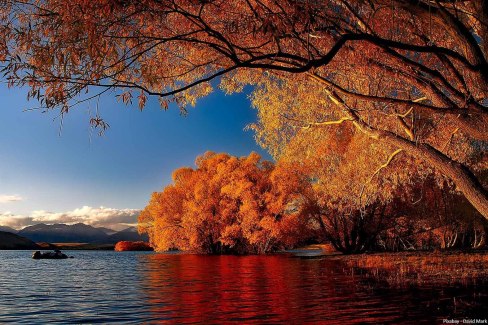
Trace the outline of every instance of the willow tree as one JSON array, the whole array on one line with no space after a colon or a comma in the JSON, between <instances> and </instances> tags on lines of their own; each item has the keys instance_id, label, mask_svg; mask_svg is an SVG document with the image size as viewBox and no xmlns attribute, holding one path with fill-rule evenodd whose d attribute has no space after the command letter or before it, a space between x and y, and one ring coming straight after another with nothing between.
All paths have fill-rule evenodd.
<instances>
[{"instance_id":1,"label":"willow tree","mask_svg":"<svg viewBox=\"0 0 488 325\"><path fill-rule=\"evenodd\" d=\"M171 100L183 107L212 91L211 80L218 79L227 91L240 90L246 84L272 78L302 82L305 78L321 87L325 111L334 105L339 113L329 116L331 120L303 121L312 127L334 122L340 127L349 124L381 145L390 145L424 161L452 179L457 187L482 214L488 218L488 194L467 165L453 157L442 139L466 138L466 144L475 144L482 154L486 153L488 74L487 49L488 27L486 1L360 0L307 1L303 0L157 0L132 1L116 0L87 1L41 0L14 1L3 0L0 12L2 41L0 45L0 58L3 62L5 75L11 85L30 86L29 96L38 98L47 109L59 108L63 115L78 103L100 93L112 90L125 102L131 102L135 96L142 110L149 95L159 96L164 109ZM428 129L418 127L417 119L420 115L429 120ZM90 123L103 128L107 125L97 115Z\"/></svg>"},{"instance_id":2,"label":"willow tree","mask_svg":"<svg viewBox=\"0 0 488 325\"><path fill-rule=\"evenodd\" d=\"M163 251L173 248L188 251L217 254L231 253L262 254L286 248L293 248L311 238L313 233L313 224L303 217L298 206L302 195L302 189L308 185L304 178L291 167L284 165L276 166L270 162L262 161L258 154L252 152L249 156L238 158L223 153L219 154L208 152L196 160L197 169L179 168L173 174L173 184L164 188L162 192L154 192L150 201L139 217L139 230L149 234L151 245L157 250Z\"/></svg>"},{"instance_id":3,"label":"willow tree","mask_svg":"<svg viewBox=\"0 0 488 325\"><path fill-rule=\"evenodd\" d=\"M252 104L258 111L258 120L249 127L255 131L257 142L281 162L291 162L302 165L302 169L313 181L314 194L308 209L311 216L319 222L325 236L339 250L347 253L367 250L378 234L394 224L398 217L410 216L420 206L429 206L430 210L424 209L422 217L439 215L441 211L436 210L420 188L430 178L429 187L447 192L452 191L452 183L442 172L434 169L426 162L389 143L380 143L363 132L351 123L343 123L341 109L335 105L323 100L325 90L305 77L300 83L295 80L268 79L258 83L251 97ZM449 132L442 135L437 133L436 141L448 149L450 157L471 167L481 176L480 170L487 169L478 147L461 134L453 138ZM434 121L426 114L417 114L414 121L418 136L429 139ZM455 213L459 223L466 217L463 209L457 209ZM375 117L362 113L371 120ZM417 217L413 223L421 220Z\"/></svg>"}]
</instances>

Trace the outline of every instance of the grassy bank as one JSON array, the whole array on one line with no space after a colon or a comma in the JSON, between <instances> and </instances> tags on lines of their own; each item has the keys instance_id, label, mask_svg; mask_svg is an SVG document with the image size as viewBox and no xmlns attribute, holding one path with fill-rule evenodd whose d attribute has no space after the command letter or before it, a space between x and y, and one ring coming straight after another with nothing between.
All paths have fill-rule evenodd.
<instances>
[{"instance_id":1,"label":"grassy bank","mask_svg":"<svg viewBox=\"0 0 488 325\"><path fill-rule=\"evenodd\" d=\"M400 286L431 284L471 284L488 283L488 252L415 252L385 253L339 256L334 256L328 257L345 263L346 267L349 267L351 272L362 272L374 279L380 281L386 281L389 285Z\"/></svg>"}]
</instances>

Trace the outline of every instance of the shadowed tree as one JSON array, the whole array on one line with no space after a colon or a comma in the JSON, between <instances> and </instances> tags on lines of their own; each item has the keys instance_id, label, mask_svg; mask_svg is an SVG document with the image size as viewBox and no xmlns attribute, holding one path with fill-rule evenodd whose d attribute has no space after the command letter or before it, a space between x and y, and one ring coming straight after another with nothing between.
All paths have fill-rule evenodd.
<instances>
[{"instance_id":1,"label":"shadowed tree","mask_svg":"<svg viewBox=\"0 0 488 325\"><path fill-rule=\"evenodd\" d=\"M278 108L276 119L285 119L302 127L317 128L332 124L342 128L350 125L382 146L404 151L431 166L450 178L476 209L488 219L488 198L486 190L473 173L469 162L458 158L450 149L453 142L486 155L488 74L486 37L488 29L486 1L360 0L309 1L305 0L213 0L201 1L159 0L130 1L112 0L90 1L66 1L56 0L20 1L2 0L0 12L0 57L8 84L30 87L29 96L39 99L46 109L60 108L62 115L91 96L112 90L127 104L136 96L139 106L143 108L149 95L159 96L163 109L173 100L183 108L212 91L211 81L219 77L221 87L230 92L241 90L245 84L288 83L305 87L304 95L321 108L321 114L312 111L310 119L293 121L287 107ZM89 121L96 127L107 128L106 123L97 115Z\"/></svg>"}]
</instances>

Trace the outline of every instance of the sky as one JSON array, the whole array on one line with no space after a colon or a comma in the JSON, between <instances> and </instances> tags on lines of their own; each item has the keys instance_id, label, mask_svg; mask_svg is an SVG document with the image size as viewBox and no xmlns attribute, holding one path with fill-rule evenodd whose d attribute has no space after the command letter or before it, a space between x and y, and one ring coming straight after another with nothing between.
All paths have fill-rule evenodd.
<instances>
[{"instance_id":1,"label":"sky","mask_svg":"<svg viewBox=\"0 0 488 325\"><path fill-rule=\"evenodd\" d=\"M95 114L96 102L75 107L66 115L61 124L56 111L45 113L31 109L37 106L37 101L26 101L26 89L10 88L0 84L0 225L18 228L37 223L71 223L82 222L96 226L103 226L121 229L134 223L140 210L146 205L152 192L159 191L171 182L172 171L183 166L194 166L195 158L207 151L224 152L239 156L247 155L254 150L267 159L271 159L268 154L255 144L252 131L244 131L245 126L256 120L256 113L251 107L246 93L226 95L218 91L199 101L195 107L189 107L187 116L182 116L177 107L173 106L167 111L162 111L154 98L141 113L136 106L126 106L107 94L99 103L100 114L110 125L109 130L101 137L89 127L89 118Z\"/></svg>"}]
</instances>

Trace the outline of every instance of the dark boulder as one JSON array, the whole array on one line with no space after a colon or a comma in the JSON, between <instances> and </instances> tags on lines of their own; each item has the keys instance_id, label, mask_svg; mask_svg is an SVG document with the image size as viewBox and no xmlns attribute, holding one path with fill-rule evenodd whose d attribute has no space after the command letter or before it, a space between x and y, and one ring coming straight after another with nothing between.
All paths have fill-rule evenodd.
<instances>
[{"instance_id":1,"label":"dark boulder","mask_svg":"<svg viewBox=\"0 0 488 325\"><path fill-rule=\"evenodd\" d=\"M39 251L35 251L32 256L33 259L64 259L71 258L73 257L69 257L65 254L61 253L61 251L57 250L53 251L55 252L46 252L42 253Z\"/></svg>"}]
</instances>

